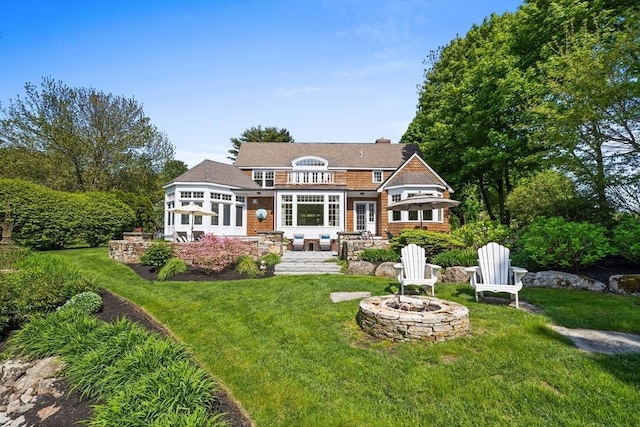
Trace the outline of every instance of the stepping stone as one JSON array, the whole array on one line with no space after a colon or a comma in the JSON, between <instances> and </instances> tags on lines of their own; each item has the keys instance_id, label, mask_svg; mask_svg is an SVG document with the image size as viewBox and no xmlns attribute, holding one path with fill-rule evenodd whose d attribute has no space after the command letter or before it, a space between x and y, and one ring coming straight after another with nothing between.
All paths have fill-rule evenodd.
<instances>
[{"instance_id":1,"label":"stepping stone","mask_svg":"<svg viewBox=\"0 0 640 427\"><path fill-rule=\"evenodd\" d=\"M371 296L371 292L334 292L330 294L331 301L334 303L351 300L367 298Z\"/></svg>"},{"instance_id":2,"label":"stepping stone","mask_svg":"<svg viewBox=\"0 0 640 427\"><path fill-rule=\"evenodd\" d=\"M576 347L588 352L592 352L608 354L620 354L640 352L640 336L634 334L609 331L604 331L584 329L571 329L559 326L553 325L550 327L555 331L571 340Z\"/></svg>"}]
</instances>

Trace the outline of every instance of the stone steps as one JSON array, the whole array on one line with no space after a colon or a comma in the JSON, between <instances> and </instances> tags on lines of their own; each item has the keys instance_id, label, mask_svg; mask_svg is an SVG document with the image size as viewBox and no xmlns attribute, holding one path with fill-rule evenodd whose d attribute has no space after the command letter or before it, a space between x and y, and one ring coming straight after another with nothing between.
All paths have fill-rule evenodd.
<instances>
[{"instance_id":1,"label":"stone steps","mask_svg":"<svg viewBox=\"0 0 640 427\"><path fill-rule=\"evenodd\" d=\"M326 262L329 260L336 259L338 255L334 252L326 251L309 252L305 251L285 251L283 255L280 263L275 266L274 275L295 275L318 274L341 274L341 266L334 262Z\"/></svg>"}]
</instances>

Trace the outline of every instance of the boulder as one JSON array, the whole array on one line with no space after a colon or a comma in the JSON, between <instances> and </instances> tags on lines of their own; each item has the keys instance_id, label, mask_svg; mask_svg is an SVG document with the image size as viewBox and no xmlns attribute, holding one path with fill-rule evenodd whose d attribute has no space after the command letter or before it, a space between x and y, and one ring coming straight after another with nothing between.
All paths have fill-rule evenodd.
<instances>
[{"instance_id":1,"label":"boulder","mask_svg":"<svg viewBox=\"0 0 640 427\"><path fill-rule=\"evenodd\" d=\"M350 261L347 270L347 274L352 275L370 275L374 273L375 267L373 263L365 261Z\"/></svg>"},{"instance_id":2,"label":"boulder","mask_svg":"<svg viewBox=\"0 0 640 427\"><path fill-rule=\"evenodd\" d=\"M599 292L603 292L607 290L607 286L603 283L587 277L558 271L543 271L535 273L527 273L523 278L523 286L528 287L563 288L580 289Z\"/></svg>"},{"instance_id":3,"label":"boulder","mask_svg":"<svg viewBox=\"0 0 640 427\"><path fill-rule=\"evenodd\" d=\"M395 263L393 262L383 262L376 268L375 272L375 276L392 278L396 278L398 273L396 271L394 267L393 267Z\"/></svg>"},{"instance_id":4,"label":"boulder","mask_svg":"<svg viewBox=\"0 0 640 427\"><path fill-rule=\"evenodd\" d=\"M446 283L454 283L469 282L469 276L465 273L464 268L466 267L458 266L451 266L453 267L448 267L439 273L439 281Z\"/></svg>"},{"instance_id":5,"label":"boulder","mask_svg":"<svg viewBox=\"0 0 640 427\"><path fill-rule=\"evenodd\" d=\"M609 277L609 290L612 292L625 295L640 295L640 274L626 274L622 275L613 275Z\"/></svg>"}]
</instances>

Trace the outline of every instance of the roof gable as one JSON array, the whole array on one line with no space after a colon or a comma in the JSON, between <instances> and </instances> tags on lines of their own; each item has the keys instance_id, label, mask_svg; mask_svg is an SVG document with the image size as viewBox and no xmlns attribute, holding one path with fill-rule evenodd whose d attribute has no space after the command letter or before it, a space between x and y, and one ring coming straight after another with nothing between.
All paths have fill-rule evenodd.
<instances>
[{"instance_id":1,"label":"roof gable","mask_svg":"<svg viewBox=\"0 0 640 427\"><path fill-rule=\"evenodd\" d=\"M446 188L451 193L455 192L416 152L410 158L405 161L403 165L398 168L378 189L378 193L389 187L408 185L440 185Z\"/></svg>"}]
</instances>

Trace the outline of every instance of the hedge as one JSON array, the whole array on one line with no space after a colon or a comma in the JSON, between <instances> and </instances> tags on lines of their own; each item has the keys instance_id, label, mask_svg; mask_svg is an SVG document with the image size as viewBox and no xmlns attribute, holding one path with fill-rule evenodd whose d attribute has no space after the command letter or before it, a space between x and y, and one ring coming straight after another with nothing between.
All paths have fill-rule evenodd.
<instances>
[{"instance_id":1,"label":"hedge","mask_svg":"<svg viewBox=\"0 0 640 427\"><path fill-rule=\"evenodd\" d=\"M0 179L0 220L9 214L14 222L12 238L18 245L39 250L60 249L75 244L85 242L92 246L97 246L119 235L124 231L132 229L135 217L134 212L114 195L102 192L72 193L53 190L44 186L17 179Z\"/></svg>"}]
</instances>

